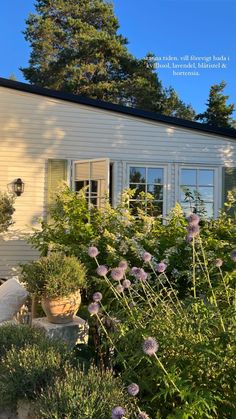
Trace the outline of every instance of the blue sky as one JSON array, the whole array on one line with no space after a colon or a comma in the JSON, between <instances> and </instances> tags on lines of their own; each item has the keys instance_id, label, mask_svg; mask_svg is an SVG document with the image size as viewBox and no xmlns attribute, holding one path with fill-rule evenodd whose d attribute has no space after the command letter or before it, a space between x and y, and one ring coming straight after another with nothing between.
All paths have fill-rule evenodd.
<instances>
[{"instance_id":1,"label":"blue sky","mask_svg":"<svg viewBox=\"0 0 236 419\"><path fill-rule=\"evenodd\" d=\"M159 64L168 64L167 60L163 62L163 57L174 57L193 56L192 60L180 61L169 60L171 67L173 63L207 63L204 57L212 57L208 64L224 64L222 68L200 69L174 69L178 72L183 71L198 72L200 76L181 76L173 75L173 68L158 69L159 76L165 86L173 86L184 101L191 104L199 112L204 110L210 86L223 80L227 82L226 92L230 97L230 102L236 103L236 52L234 46L236 35L235 27L236 5L236 0L148 0L144 1L138 0L114 0L115 11L120 23L120 32L129 39L129 50L138 57L142 57L149 51L153 52L155 56L160 57ZM1 2L0 25L0 49L1 53L0 70L0 77L8 77L13 72L19 81L25 81L19 69L20 66L27 66L30 52L29 47L22 33L25 27L25 20L30 12L34 11L34 0L9 0ZM213 57L226 57L226 61L213 59ZM194 57L203 57L200 61ZM236 119L236 110L234 115Z\"/></svg>"}]
</instances>

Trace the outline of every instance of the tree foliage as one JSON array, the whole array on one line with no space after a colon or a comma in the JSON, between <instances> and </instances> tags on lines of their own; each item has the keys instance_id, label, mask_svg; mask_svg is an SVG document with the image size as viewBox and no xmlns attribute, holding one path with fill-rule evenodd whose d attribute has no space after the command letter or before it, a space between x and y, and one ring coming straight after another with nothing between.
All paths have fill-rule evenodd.
<instances>
[{"instance_id":1,"label":"tree foliage","mask_svg":"<svg viewBox=\"0 0 236 419\"><path fill-rule=\"evenodd\" d=\"M232 127L232 114L234 110L234 104L227 105L227 101L229 98L229 96L222 94L226 86L226 82L222 81L220 84L216 84L211 86L209 96L207 103L207 108L205 112L197 115L196 119L213 126L223 127L224 128L228 128Z\"/></svg>"},{"instance_id":2,"label":"tree foliage","mask_svg":"<svg viewBox=\"0 0 236 419\"><path fill-rule=\"evenodd\" d=\"M192 108L184 105L173 90L165 89L162 85L155 70L155 60L153 54L149 53L143 59L138 59L129 52L127 46L128 40L118 33L119 24L114 12L112 3L101 0L56 0L52 1L46 0L36 0L36 14L30 15L26 22L25 38L30 44L32 50L28 67L21 69L26 79L36 85L83 95L97 99L157 112L193 119L195 114Z\"/></svg>"},{"instance_id":3,"label":"tree foliage","mask_svg":"<svg viewBox=\"0 0 236 419\"><path fill-rule=\"evenodd\" d=\"M186 105L178 96L175 90L171 87L167 89L165 89L165 99L163 105L163 113L166 115L174 116L180 118L188 120L193 120L195 117L195 112L193 108L190 104Z\"/></svg>"}]
</instances>

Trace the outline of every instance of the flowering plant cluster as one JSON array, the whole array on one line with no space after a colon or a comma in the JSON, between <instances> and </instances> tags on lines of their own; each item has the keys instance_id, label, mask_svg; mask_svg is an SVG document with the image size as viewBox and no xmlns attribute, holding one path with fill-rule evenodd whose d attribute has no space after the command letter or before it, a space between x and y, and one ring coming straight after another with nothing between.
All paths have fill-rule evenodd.
<instances>
[{"instance_id":1,"label":"flowering plant cluster","mask_svg":"<svg viewBox=\"0 0 236 419\"><path fill-rule=\"evenodd\" d=\"M161 220L148 216L141 210L134 217L129 210L125 193L119 208L113 209L108 205L102 209L93 208L88 212L85 199L66 189L58 195L57 204L52 212L53 220L51 224L43 223L41 231L36 231L30 241L43 253L52 250L59 250L79 257L88 270L88 311L94 336L96 355L102 365L112 365L115 371L119 371L128 390L127 395L135 400L135 418L227 418L234 417L236 410L235 394L236 350L235 324L236 320L236 222L223 211L217 220L208 221L202 220L195 213L186 219L179 205L174 208L164 225ZM110 407L112 419L128 418L130 414L124 405L115 405Z\"/></svg>"},{"instance_id":2,"label":"flowering plant cluster","mask_svg":"<svg viewBox=\"0 0 236 419\"><path fill-rule=\"evenodd\" d=\"M143 268L131 267L124 259L114 268L109 268L99 264L98 258L99 250L93 258L89 247L88 253L97 263L97 273L100 278L100 288L104 281L114 295L118 305L109 306L109 312L103 302L103 294L97 290L93 295L93 302L89 304L88 310L92 317L96 318L104 344L110 346L113 352L113 367L121 370L123 379L128 383L128 395L138 398L136 418L168 418L233 417L236 407L234 378L236 371L236 348L235 325L236 318L235 267L231 275L222 273L223 260L217 257L210 265L207 261L200 234L200 219L194 214L187 220L186 231L186 239L191 247L193 258L191 267L192 275L191 294L181 300L177 288L172 285L166 273L168 266L165 262L154 263L151 253L144 251L141 255L144 264ZM121 406L115 406L112 411L112 419L127 418L125 409ZM196 281L196 273L199 268L203 271L205 281ZM235 263L236 248L225 257ZM111 329L106 325L116 316L116 327Z\"/></svg>"},{"instance_id":3,"label":"flowering plant cluster","mask_svg":"<svg viewBox=\"0 0 236 419\"><path fill-rule=\"evenodd\" d=\"M192 252L191 243L194 239L198 247L196 238L201 227L201 238L208 263L212 264L216 258L224 259L222 270L231 274L235 264L229 257L225 259L225 254L230 254L232 248L236 246L236 224L232 218L228 216L226 212L222 212L217 220L207 221L201 220L199 225L199 218L195 213L189 221L185 218L181 208L178 203L169 216L166 223L160 218L155 218L146 214L141 208L134 217L129 207L129 192L124 192L119 206L114 209L108 204L103 208L91 208L89 212L84 193L77 194L66 187L57 193L56 203L51 212L51 220L49 224L43 221L40 230L36 229L29 239L31 244L39 250L42 256L48 255L48 251L57 251L78 257L86 265L87 275L90 279L88 286L92 295L97 282L97 276L94 270L93 260L88 253L88 247L99 249L100 271L103 275L108 267L118 267L120 261L127 260L130 267L137 267L146 271L150 259L156 270L157 264L165 263L169 280L176 286L182 296L186 296L191 291L192 283L192 272L190 268L192 264ZM203 271L199 268L196 272L196 280L204 283ZM108 305L110 300L110 293L104 293ZM150 270L147 275L156 277ZM163 269L164 265L160 265L158 269ZM145 274L141 271L140 276Z\"/></svg>"}]
</instances>

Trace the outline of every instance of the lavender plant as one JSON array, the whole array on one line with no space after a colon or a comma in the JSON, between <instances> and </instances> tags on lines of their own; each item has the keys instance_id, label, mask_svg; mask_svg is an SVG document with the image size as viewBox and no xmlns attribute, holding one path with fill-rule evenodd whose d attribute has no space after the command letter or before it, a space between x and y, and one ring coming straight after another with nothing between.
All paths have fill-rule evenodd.
<instances>
[{"instance_id":1,"label":"lavender plant","mask_svg":"<svg viewBox=\"0 0 236 419\"><path fill-rule=\"evenodd\" d=\"M53 385L41 394L37 401L37 411L36 409L37 418L48 419L56 418L79 419L119 419L123 418L130 419L134 418L135 410L131 399L128 397L120 379L114 375L111 371L100 371L91 365L87 372L80 370L76 370L68 369L63 378L56 378Z\"/></svg>"}]
</instances>

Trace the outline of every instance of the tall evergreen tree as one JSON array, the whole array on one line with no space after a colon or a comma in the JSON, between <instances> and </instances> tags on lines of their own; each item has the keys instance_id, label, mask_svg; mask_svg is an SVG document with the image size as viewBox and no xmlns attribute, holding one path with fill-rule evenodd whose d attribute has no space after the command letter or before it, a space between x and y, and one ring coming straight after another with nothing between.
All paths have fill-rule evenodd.
<instances>
[{"instance_id":1,"label":"tall evergreen tree","mask_svg":"<svg viewBox=\"0 0 236 419\"><path fill-rule=\"evenodd\" d=\"M213 126L223 127L226 128L232 127L232 116L234 109L234 104L227 105L227 101L229 98L229 96L223 94L226 84L223 80L220 84L216 84L211 86L209 96L207 103L207 108L205 112L196 116L196 119Z\"/></svg>"},{"instance_id":2,"label":"tall evergreen tree","mask_svg":"<svg viewBox=\"0 0 236 419\"><path fill-rule=\"evenodd\" d=\"M165 89L165 99L163 103L163 113L167 115L169 115L188 120L194 120L196 115L196 114L192 106L184 104L184 102L180 100L175 90L171 87L167 89Z\"/></svg>"},{"instance_id":3,"label":"tall evergreen tree","mask_svg":"<svg viewBox=\"0 0 236 419\"><path fill-rule=\"evenodd\" d=\"M127 39L118 33L119 25L111 3L104 0L36 0L36 14L31 14L26 22L25 38L31 45L31 54L28 67L21 69L26 79L31 83L36 85L70 92L87 96L93 98L168 114L176 113L176 104L180 107L186 107L177 97L175 102L168 100L168 95L157 75L155 68L153 54L148 54L144 59L138 59L128 52L127 45Z\"/></svg>"}]
</instances>

